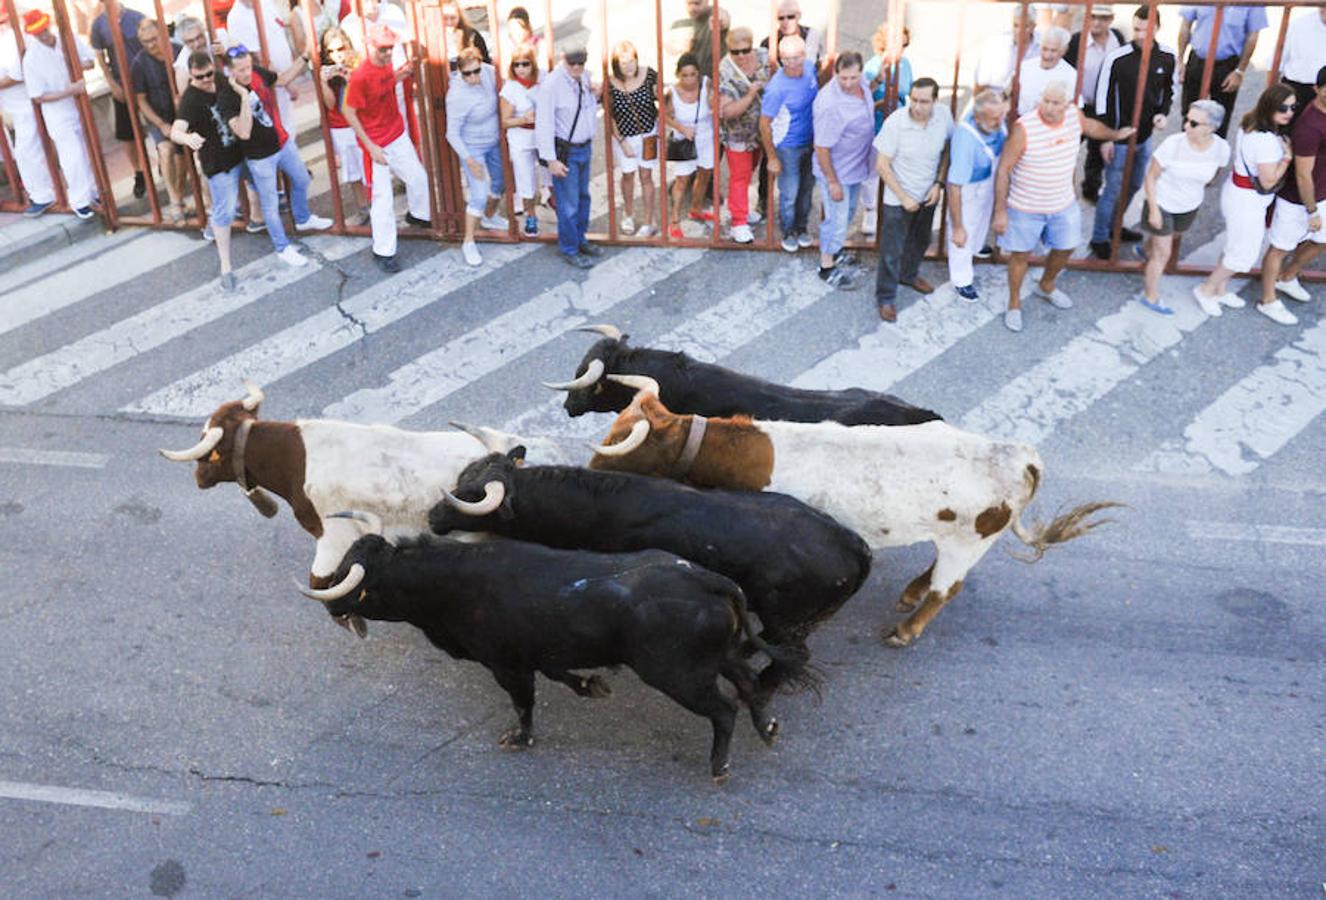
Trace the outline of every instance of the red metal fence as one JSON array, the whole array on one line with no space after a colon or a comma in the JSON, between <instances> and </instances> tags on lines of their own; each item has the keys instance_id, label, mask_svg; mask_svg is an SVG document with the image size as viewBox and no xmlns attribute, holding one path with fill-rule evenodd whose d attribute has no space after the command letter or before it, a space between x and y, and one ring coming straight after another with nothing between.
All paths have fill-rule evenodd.
<instances>
[{"instance_id":1,"label":"red metal fence","mask_svg":"<svg viewBox=\"0 0 1326 900\"><path fill-rule=\"evenodd\" d=\"M429 176L432 228L402 227L401 236L443 240L458 240L463 228L465 212L461 163L445 139L450 49L442 18L443 0L401 0L413 37L406 50L415 67L411 83L415 115L421 124L418 149ZM102 202L100 211L110 229L123 224L189 228L201 228L204 218L200 211L189 221L171 223L163 214L137 106L142 102L132 90L126 47L117 27L111 50L121 73L135 134L130 151L147 180L146 212L139 202L133 213L114 195L89 96L76 97ZM973 8L995 5L1030 15L1028 0L912 0L884 0L879 9L887 28L885 64L888 109L897 104L897 63L903 52L903 27L910 9L916 10L916 26L942 18L942 27L955 34L951 79L945 89L954 118L971 96L971 85L961 83L963 40ZM671 237L664 116L659 114L658 190L661 225L653 237L625 236L620 229L613 143L604 127L594 141L607 182L606 231L590 235L594 240L632 245L773 249L778 246L774 225L774 176L768 175L769 212L754 245L736 245L721 236L718 213L707 237ZM1234 2L1230 0L1199 0L1193 5L1215 7L1210 46L1206 48L1201 97L1209 97L1216 47L1226 6L1254 6L1283 9L1267 83L1277 80L1286 30L1294 8L1320 5ZM599 77L607 84L614 24L643 10L603 0L583 0L601 53ZM368 235L369 227L348 224L323 97L316 89L335 234ZM520 2L485 0L482 7L491 41L489 47L500 90L506 66L502 15ZM1111 260L1077 259L1069 264L1074 268L1137 271L1143 263L1118 257L1123 204L1117 204L1111 237ZM0 197L0 210L20 210L26 203L10 146L0 128L0 154L13 196ZM657 102L663 110L665 60L676 55L664 47L664 0L653 0L655 69L660 73ZM307 40L315 88L321 81L313 0L294 0ZM55 23L68 58L71 78L82 78L73 46L67 0L51 0ZM553 0L540 0L545 24L542 42L547 72L557 63L558 49ZM712 73L718 74L721 55L719 0L713 0L709 17ZM1070 0L1082 18L1081 46L1076 64L1080 94L1089 22L1089 0ZM824 34L825 66L831 67L837 42L837 3L831 4ZM259 59L267 63L271 40L286 40L284 35L267 35L262 0L253 0L260 38ZM188 148L182 148L196 211L205 209L202 185ZM152 0L165 60L174 60L161 0ZM48 162L59 194L57 209L68 210L53 149L43 130ZM23 38L17 0L0 0L7 11L21 53ZM518 233L517 216L511 215L508 233L482 232L485 241L530 240ZM502 140L507 210L516 210L506 142ZM201 0L201 19L212 42L215 38L213 0ZM1182 274L1206 274L1211 266L1181 265L1176 247L1169 269ZM937 240L932 244L931 257L943 255L946 205L941 202ZM717 158L713 174L714 198L726 197L724 168ZM711 118L715 149L721 146L718 106L722 99L715 96ZM1149 6L1152 23L1162 10L1173 17L1180 3L1162 2ZM1136 138L1128 141L1123 194L1127 196ZM769 0L768 34L778 33L777 0ZM1152 27L1142 49L1143 72L1152 53L1156 29ZM1133 127L1140 123L1142 79L1134 99ZM119 21L119 0L104 0L112 22ZM1014 110L1019 86L1015 64L1011 89ZM875 242L857 239L848 246L870 249ZM353 0L353 8L363 23L362 0ZM1124 15L1136 7L1116 3L1116 10ZM1018 60L1022 57L1025 35L1019 32ZM166 68L175 89L173 66ZM752 28L758 45L762 29Z\"/></svg>"}]
</instances>

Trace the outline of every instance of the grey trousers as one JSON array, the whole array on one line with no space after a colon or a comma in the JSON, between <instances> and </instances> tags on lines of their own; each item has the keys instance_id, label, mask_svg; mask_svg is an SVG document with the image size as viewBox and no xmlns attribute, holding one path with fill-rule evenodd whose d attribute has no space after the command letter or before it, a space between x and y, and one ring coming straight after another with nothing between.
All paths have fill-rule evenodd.
<instances>
[{"instance_id":1,"label":"grey trousers","mask_svg":"<svg viewBox=\"0 0 1326 900\"><path fill-rule=\"evenodd\" d=\"M894 304L899 283L909 283L917 277L919 267L929 243L934 215L938 205L921 207L915 212L907 212L901 205L893 206L885 204L882 208L882 219L878 233L879 255L875 291L877 305Z\"/></svg>"}]
</instances>

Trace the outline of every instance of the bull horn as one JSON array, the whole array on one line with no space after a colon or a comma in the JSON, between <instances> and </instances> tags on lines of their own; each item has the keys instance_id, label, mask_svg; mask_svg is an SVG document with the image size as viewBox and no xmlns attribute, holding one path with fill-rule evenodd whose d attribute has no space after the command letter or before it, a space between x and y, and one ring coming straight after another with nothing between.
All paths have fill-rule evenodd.
<instances>
[{"instance_id":1,"label":"bull horn","mask_svg":"<svg viewBox=\"0 0 1326 900\"><path fill-rule=\"evenodd\" d=\"M265 395L263 391L256 383L251 380L246 378L243 382L247 392L246 396L242 401L242 405L245 410L251 412L255 410L265 400Z\"/></svg>"},{"instance_id":2,"label":"bull horn","mask_svg":"<svg viewBox=\"0 0 1326 900\"><path fill-rule=\"evenodd\" d=\"M494 480L485 483L485 495L483 500L474 502L462 500L444 489L443 494L445 501L462 513L472 516L484 516L496 511L505 498L505 488L503 482Z\"/></svg>"},{"instance_id":3,"label":"bull horn","mask_svg":"<svg viewBox=\"0 0 1326 900\"><path fill-rule=\"evenodd\" d=\"M638 391L646 391L652 393L657 398L660 394L660 388L657 381L647 376L624 374L611 374L607 376L608 380L634 388Z\"/></svg>"},{"instance_id":4,"label":"bull horn","mask_svg":"<svg viewBox=\"0 0 1326 900\"><path fill-rule=\"evenodd\" d=\"M605 365L600 359L594 359L589 364L585 373L571 381L560 383L541 382L544 386L552 390L563 391L571 391L590 387L603 377Z\"/></svg>"},{"instance_id":5,"label":"bull horn","mask_svg":"<svg viewBox=\"0 0 1326 900\"><path fill-rule=\"evenodd\" d=\"M574 329L579 332L597 333L611 339L619 341L623 338L622 332L614 326L607 324L596 324L594 325L582 326Z\"/></svg>"},{"instance_id":6,"label":"bull horn","mask_svg":"<svg viewBox=\"0 0 1326 900\"><path fill-rule=\"evenodd\" d=\"M631 432L624 440L616 444L604 445L599 445L594 448L594 452L603 456L618 457L626 455L632 452L644 443L650 430L650 423L644 418L638 420L633 424Z\"/></svg>"},{"instance_id":7,"label":"bull horn","mask_svg":"<svg viewBox=\"0 0 1326 900\"><path fill-rule=\"evenodd\" d=\"M490 452L503 452L500 448L493 446L490 440L490 436L484 428L454 421L448 421L449 425L473 437L481 443Z\"/></svg>"},{"instance_id":8,"label":"bull horn","mask_svg":"<svg viewBox=\"0 0 1326 900\"><path fill-rule=\"evenodd\" d=\"M382 535L383 531L383 521L376 513L353 510L331 514L327 518L340 518L349 519L363 523L369 527L365 534Z\"/></svg>"},{"instance_id":9,"label":"bull horn","mask_svg":"<svg viewBox=\"0 0 1326 900\"><path fill-rule=\"evenodd\" d=\"M206 429L202 438L198 443L188 450L178 451L159 449L161 455L171 461L186 462L200 459L208 454L218 445L224 434L223 428L216 426Z\"/></svg>"},{"instance_id":10,"label":"bull horn","mask_svg":"<svg viewBox=\"0 0 1326 900\"><path fill-rule=\"evenodd\" d=\"M297 587L302 594L312 599L325 603L340 599L358 587L365 577L365 569L360 563L354 563L351 567L345 579L338 584L325 589L313 589L296 582Z\"/></svg>"}]
</instances>

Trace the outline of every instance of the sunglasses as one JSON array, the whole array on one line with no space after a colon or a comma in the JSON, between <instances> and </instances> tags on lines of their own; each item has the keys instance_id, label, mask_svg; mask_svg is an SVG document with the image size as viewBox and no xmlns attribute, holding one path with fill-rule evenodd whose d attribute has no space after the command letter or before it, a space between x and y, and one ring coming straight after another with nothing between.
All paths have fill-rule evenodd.
<instances>
[{"instance_id":1,"label":"sunglasses","mask_svg":"<svg viewBox=\"0 0 1326 900\"><path fill-rule=\"evenodd\" d=\"M1283 103L1278 106L1278 111L1282 113L1295 111L1297 108L1297 103Z\"/></svg>"},{"instance_id":2,"label":"sunglasses","mask_svg":"<svg viewBox=\"0 0 1326 900\"><path fill-rule=\"evenodd\" d=\"M753 53L753 47L743 47L741 48L730 48L729 53L736 55L743 55Z\"/></svg>"},{"instance_id":3,"label":"sunglasses","mask_svg":"<svg viewBox=\"0 0 1326 900\"><path fill-rule=\"evenodd\" d=\"M517 60L512 62L513 67L529 67L533 65L532 61L526 60Z\"/></svg>"},{"instance_id":4,"label":"sunglasses","mask_svg":"<svg viewBox=\"0 0 1326 900\"><path fill-rule=\"evenodd\" d=\"M468 70L461 70L459 74L463 77L468 77L478 75L481 71L480 67Z\"/></svg>"},{"instance_id":5,"label":"sunglasses","mask_svg":"<svg viewBox=\"0 0 1326 900\"><path fill-rule=\"evenodd\" d=\"M777 17L779 21L793 21L799 19L800 14L780 15Z\"/></svg>"},{"instance_id":6,"label":"sunglasses","mask_svg":"<svg viewBox=\"0 0 1326 900\"><path fill-rule=\"evenodd\" d=\"M1189 118L1185 118L1183 124L1194 128L1201 127L1207 124L1207 123Z\"/></svg>"},{"instance_id":7,"label":"sunglasses","mask_svg":"<svg viewBox=\"0 0 1326 900\"><path fill-rule=\"evenodd\" d=\"M230 48L226 52L227 57L233 59L250 54L249 49L242 43Z\"/></svg>"},{"instance_id":8,"label":"sunglasses","mask_svg":"<svg viewBox=\"0 0 1326 900\"><path fill-rule=\"evenodd\" d=\"M198 73L192 73L191 77L195 80L205 81L214 78L215 74L215 70L208 70L210 71Z\"/></svg>"}]
</instances>

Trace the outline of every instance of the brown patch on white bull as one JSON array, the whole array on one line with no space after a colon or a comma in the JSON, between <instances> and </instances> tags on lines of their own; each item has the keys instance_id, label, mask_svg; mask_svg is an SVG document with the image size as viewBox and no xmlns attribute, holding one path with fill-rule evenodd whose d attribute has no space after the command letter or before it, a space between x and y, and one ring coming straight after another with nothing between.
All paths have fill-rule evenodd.
<instances>
[{"instance_id":1,"label":"brown patch on white bull","mask_svg":"<svg viewBox=\"0 0 1326 900\"><path fill-rule=\"evenodd\" d=\"M748 416L709 419L704 441L687 478L687 482L700 487L761 491L771 483L775 461L774 449L771 438L753 423Z\"/></svg>"},{"instance_id":2,"label":"brown patch on white bull","mask_svg":"<svg viewBox=\"0 0 1326 900\"><path fill-rule=\"evenodd\" d=\"M956 514L951 508L943 508L937 514L937 519L940 521L951 522L956 520Z\"/></svg>"},{"instance_id":3,"label":"brown patch on white bull","mask_svg":"<svg viewBox=\"0 0 1326 900\"><path fill-rule=\"evenodd\" d=\"M923 595L929 590L931 577L934 569L934 562L928 569L918 576L905 588L895 606L896 610L900 612L910 612L915 609Z\"/></svg>"},{"instance_id":4,"label":"brown patch on white bull","mask_svg":"<svg viewBox=\"0 0 1326 900\"><path fill-rule=\"evenodd\" d=\"M979 514L975 521L975 530L984 539L1000 532L1007 526L1012 517L1012 512L1006 502L1002 502L996 507L989 507Z\"/></svg>"}]
</instances>

